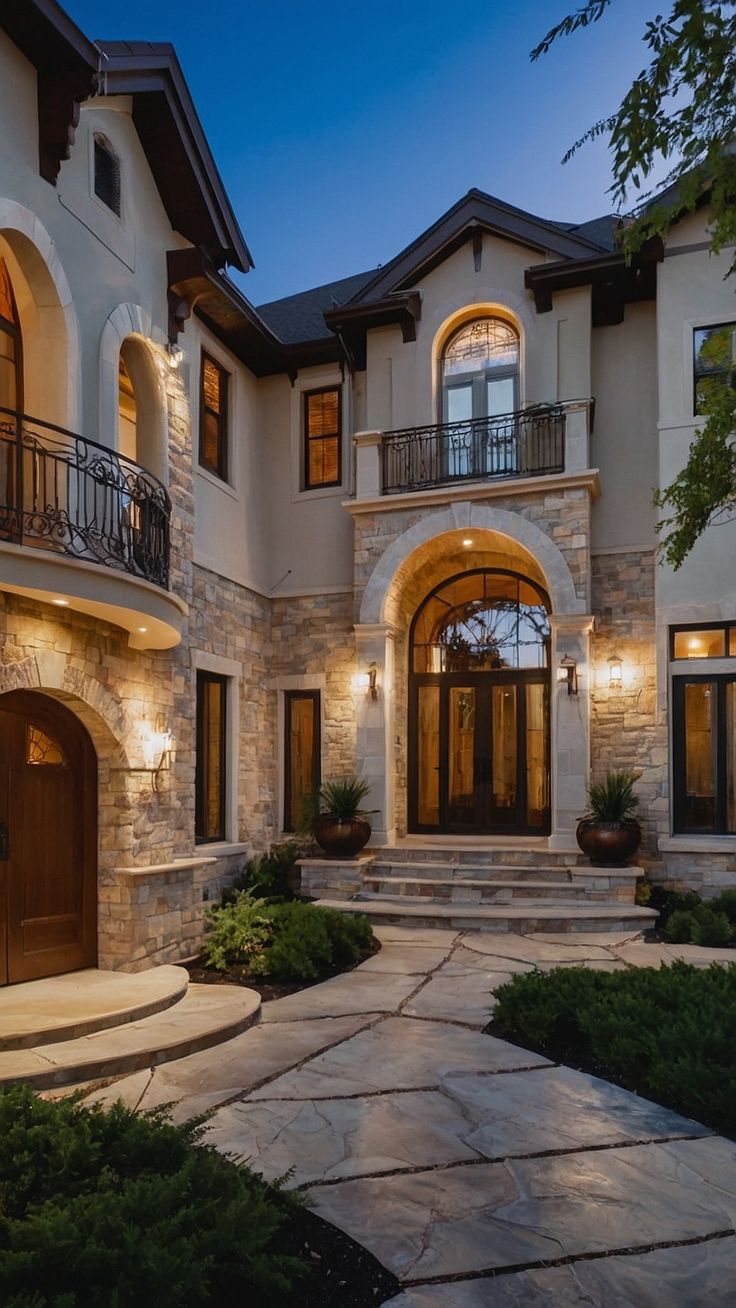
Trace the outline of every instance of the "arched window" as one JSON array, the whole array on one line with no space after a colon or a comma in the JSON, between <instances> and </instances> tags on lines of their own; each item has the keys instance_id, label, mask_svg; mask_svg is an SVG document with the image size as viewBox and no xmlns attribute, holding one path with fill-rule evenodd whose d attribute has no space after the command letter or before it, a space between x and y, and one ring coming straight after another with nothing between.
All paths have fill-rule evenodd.
<instances>
[{"instance_id":1,"label":"arched window","mask_svg":"<svg viewBox=\"0 0 736 1308\"><path fill-rule=\"evenodd\" d=\"M451 336L445 347L442 358L442 422L458 422L513 413L519 406L518 382L519 374L519 337L512 325L502 318L483 317L465 324Z\"/></svg>"},{"instance_id":2,"label":"arched window","mask_svg":"<svg viewBox=\"0 0 736 1308\"><path fill-rule=\"evenodd\" d=\"M137 404L132 379L125 358L126 346L124 343L119 358L118 391L119 443L119 452L128 458L138 461L137 411Z\"/></svg>"},{"instance_id":3,"label":"arched window","mask_svg":"<svg viewBox=\"0 0 736 1308\"><path fill-rule=\"evenodd\" d=\"M21 334L15 299L6 263L0 257L0 408L18 410L23 407Z\"/></svg>"},{"instance_id":4,"label":"arched window","mask_svg":"<svg viewBox=\"0 0 736 1308\"><path fill-rule=\"evenodd\" d=\"M548 597L535 583L515 573L496 570L478 570L457 576L442 584L426 599L415 617L412 629L412 666L415 673L543 669L547 667L550 633Z\"/></svg>"}]
</instances>

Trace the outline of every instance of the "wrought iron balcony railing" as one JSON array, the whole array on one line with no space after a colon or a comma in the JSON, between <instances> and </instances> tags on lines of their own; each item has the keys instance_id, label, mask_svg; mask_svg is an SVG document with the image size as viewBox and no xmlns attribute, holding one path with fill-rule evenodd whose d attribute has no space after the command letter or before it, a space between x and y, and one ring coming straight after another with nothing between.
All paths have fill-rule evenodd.
<instances>
[{"instance_id":1,"label":"wrought iron balcony railing","mask_svg":"<svg viewBox=\"0 0 736 1308\"><path fill-rule=\"evenodd\" d=\"M162 587L169 586L170 501L166 488L139 464L88 439L14 411L0 408L0 540L45 549L133 574Z\"/></svg>"},{"instance_id":2,"label":"wrought iron balcony railing","mask_svg":"<svg viewBox=\"0 0 736 1308\"><path fill-rule=\"evenodd\" d=\"M465 481L484 479L529 477L563 472L565 467L565 408L561 404L536 407L504 415L430 426L407 428L383 433L382 452L382 494L395 494Z\"/></svg>"}]
</instances>

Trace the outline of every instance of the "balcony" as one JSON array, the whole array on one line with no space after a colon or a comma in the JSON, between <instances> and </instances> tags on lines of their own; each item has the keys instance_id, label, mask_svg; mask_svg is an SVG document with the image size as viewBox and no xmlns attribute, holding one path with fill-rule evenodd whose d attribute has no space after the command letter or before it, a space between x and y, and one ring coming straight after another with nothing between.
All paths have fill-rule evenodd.
<instances>
[{"instance_id":1,"label":"balcony","mask_svg":"<svg viewBox=\"0 0 736 1308\"><path fill-rule=\"evenodd\" d=\"M0 409L0 545L2 552L1 588L34 596L107 618L131 631L131 643L141 648L165 648L179 641L183 604L167 593L169 574L171 503L165 486L137 463L97 443L55 425L6 409ZM178 612L172 627L170 607Z\"/></svg>"},{"instance_id":2,"label":"balcony","mask_svg":"<svg viewBox=\"0 0 736 1308\"><path fill-rule=\"evenodd\" d=\"M411 427L383 432L365 432L356 434L356 500L362 500L461 487L466 483L504 482L580 473L588 469L588 438L594 401L585 400L540 404L508 414L453 423Z\"/></svg>"}]
</instances>

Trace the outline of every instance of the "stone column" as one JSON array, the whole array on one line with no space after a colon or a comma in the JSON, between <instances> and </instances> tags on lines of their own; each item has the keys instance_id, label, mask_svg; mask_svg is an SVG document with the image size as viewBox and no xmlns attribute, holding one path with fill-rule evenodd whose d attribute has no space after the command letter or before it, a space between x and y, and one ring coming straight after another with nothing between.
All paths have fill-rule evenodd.
<instances>
[{"instance_id":1,"label":"stone column","mask_svg":"<svg viewBox=\"0 0 736 1308\"><path fill-rule=\"evenodd\" d=\"M552 823L549 849L576 851L575 828L587 805L587 788L590 770L590 634L594 619L589 615L563 615L551 616L552 637L551 646L551 739L550 743ZM577 694L568 694L567 685L558 683L557 676L560 660L565 656L576 660Z\"/></svg>"},{"instance_id":2,"label":"stone column","mask_svg":"<svg viewBox=\"0 0 736 1308\"><path fill-rule=\"evenodd\" d=\"M377 810L370 816L373 829L371 844L375 846L393 843L396 837L394 811L394 631L386 624L364 624L355 626L357 661L357 678L367 673L371 665L375 663L376 679L376 699L372 697L367 686L355 684L354 691L357 730L356 737L357 774L370 783L371 789L365 801L366 809Z\"/></svg>"}]
</instances>

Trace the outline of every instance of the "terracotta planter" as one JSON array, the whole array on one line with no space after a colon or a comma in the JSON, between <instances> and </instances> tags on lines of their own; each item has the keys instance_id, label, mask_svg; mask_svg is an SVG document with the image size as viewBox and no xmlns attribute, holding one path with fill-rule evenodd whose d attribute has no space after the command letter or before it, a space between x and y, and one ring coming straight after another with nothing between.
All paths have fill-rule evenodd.
<instances>
[{"instance_id":1,"label":"terracotta planter","mask_svg":"<svg viewBox=\"0 0 736 1308\"><path fill-rule=\"evenodd\" d=\"M317 842L329 857L337 858L354 856L365 846L370 837L372 828L370 822L363 818L344 820L321 814L314 822L313 833Z\"/></svg>"},{"instance_id":2,"label":"terracotta planter","mask_svg":"<svg viewBox=\"0 0 736 1308\"><path fill-rule=\"evenodd\" d=\"M576 835L580 848L590 859L593 864L599 866L623 866L637 851L641 842L641 829L637 821L601 822L591 819L582 819L578 824Z\"/></svg>"}]
</instances>

